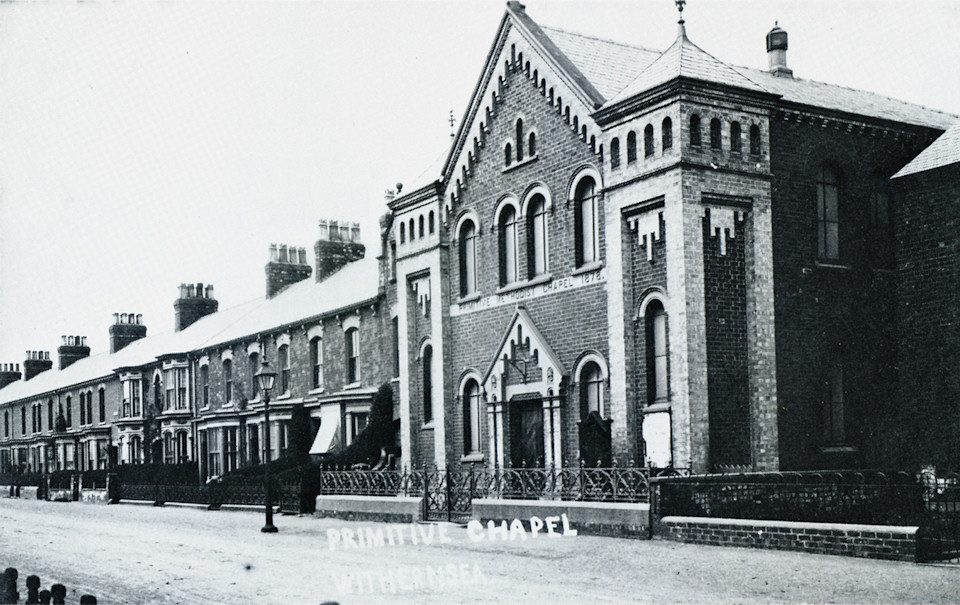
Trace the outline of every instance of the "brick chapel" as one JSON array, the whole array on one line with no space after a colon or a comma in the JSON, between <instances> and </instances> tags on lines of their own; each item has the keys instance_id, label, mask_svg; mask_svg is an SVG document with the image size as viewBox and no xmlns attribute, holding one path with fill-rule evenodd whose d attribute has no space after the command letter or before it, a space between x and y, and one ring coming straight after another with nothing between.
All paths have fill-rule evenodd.
<instances>
[{"instance_id":1,"label":"brick chapel","mask_svg":"<svg viewBox=\"0 0 960 605\"><path fill-rule=\"evenodd\" d=\"M198 460L206 477L281 454L292 408L302 404L313 419L314 453L332 452L362 432L377 385L392 384L401 467L628 465L690 468L697 472L835 468L908 468L923 464L956 464L960 442L957 317L960 134L957 116L866 92L795 77L787 63L788 33L776 26L766 35L767 70L728 65L691 41L681 15L675 41L662 52L538 25L518 2L509 2L438 179L389 192L374 253L368 254L355 227L322 221L312 268L302 247L273 247L264 298L220 312L211 287L183 286L175 304L175 331L149 336L135 313L119 315L111 329L111 351L92 356L81 337L64 337L57 371L46 352L30 351L24 364L5 364L0 375L0 467L102 468L113 446L120 462L139 463L149 447L166 461ZM262 405L252 381L263 355L281 372L272 451L263 446ZM159 419L157 434L144 435L142 420L149 405Z\"/></svg>"}]
</instances>

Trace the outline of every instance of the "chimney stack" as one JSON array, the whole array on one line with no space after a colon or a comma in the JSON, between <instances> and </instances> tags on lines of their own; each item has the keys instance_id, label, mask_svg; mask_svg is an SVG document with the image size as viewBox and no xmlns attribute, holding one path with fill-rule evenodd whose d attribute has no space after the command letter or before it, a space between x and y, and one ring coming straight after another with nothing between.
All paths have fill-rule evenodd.
<instances>
[{"instance_id":1,"label":"chimney stack","mask_svg":"<svg viewBox=\"0 0 960 605\"><path fill-rule=\"evenodd\" d=\"M59 369L63 370L79 360L88 357L90 353L90 349L86 344L86 336L62 336L62 345L58 348L59 364Z\"/></svg>"},{"instance_id":2,"label":"chimney stack","mask_svg":"<svg viewBox=\"0 0 960 605\"><path fill-rule=\"evenodd\" d=\"M320 234L319 238L315 245L316 263L316 281L321 282L347 264L362 259L365 253L365 247L360 242L360 236L359 223L319 220Z\"/></svg>"},{"instance_id":3,"label":"chimney stack","mask_svg":"<svg viewBox=\"0 0 960 605\"><path fill-rule=\"evenodd\" d=\"M5 363L0 365L0 389L8 385L21 379L21 374L19 364Z\"/></svg>"},{"instance_id":4,"label":"chimney stack","mask_svg":"<svg viewBox=\"0 0 960 605\"><path fill-rule=\"evenodd\" d=\"M142 315L131 313L113 313L114 324L109 327L110 347L110 354L115 353L131 343L146 336L147 330L146 326L142 322Z\"/></svg>"},{"instance_id":5,"label":"chimney stack","mask_svg":"<svg viewBox=\"0 0 960 605\"><path fill-rule=\"evenodd\" d=\"M181 331L201 318L218 310L218 304L213 295L213 286L200 283L195 284L181 284L179 298L174 302L175 316L175 331Z\"/></svg>"},{"instance_id":6,"label":"chimney stack","mask_svg":"<svg viewBox=\"0 0 960 605\"><path fill-rule=\"evenodd\" d=\"M53 364L48 351L32 351L28 350L23 364L23 372L24 380L28 380L42 372L51 369Z\"/></svg>"},{"instance_id":7,"label":"chimney stack","mask_svg":"<svg viewBox=\"0 0 960 605\"><path fill-rule=\"evenodd\" d=\"M775 21L775 27L766 35L766 45L768 57L769 71L774 75L780 77L793 78L793 71L787 67L786 57L786 53L788 46L788 39L787 32L779 27Z\"/></svg>"},{"instance_id":8,"label":"chimney stack","mask_svg":"<svg viewBox=\"0 0 960 605\"><path fill-rule=\"evenodd\" d=\"M265 267L266 279L266 294L269 299L287 287L310 277L312 273L312 268L308 262L305 248L284 245L270 244L270 259Z\"/></svg>"}]
</instances>

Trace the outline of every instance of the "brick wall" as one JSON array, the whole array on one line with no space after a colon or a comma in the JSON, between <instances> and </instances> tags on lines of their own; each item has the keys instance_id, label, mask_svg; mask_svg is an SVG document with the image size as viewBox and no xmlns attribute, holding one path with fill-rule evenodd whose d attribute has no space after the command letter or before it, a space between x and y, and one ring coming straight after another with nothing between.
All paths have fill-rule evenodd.
<instances>
[{"instance_id":1,"label":"brick wall","mask_svg":"<svg viewBox=\"0 0 960 605\"><path fill-rule=\"evenodd\" d=\"M960 166L954 165L894 180L899 204L896 212L897 276L896 306L899 323L897 354L900 380L897 413L892 418L899 430L899 446L905 453L904 463L913 466L931 464L953 469L960 446L960 337L957 330L960 325L960 243L957 237L960 221Z\"/></svg>"},{"instance_id":2,"label":"brick wall","mask_svg":"<svg viewBox=\"0 0 960 605\"><path fill-rule=\"evenodd\" d=\"M866 558L915 561L917 527L858 525L727 519L711 519L692 517L664 517L655 524L654 529L656 537L680 542L721 546L734 546L781 550L789 550Z\"/></svg>"}]
</instances>

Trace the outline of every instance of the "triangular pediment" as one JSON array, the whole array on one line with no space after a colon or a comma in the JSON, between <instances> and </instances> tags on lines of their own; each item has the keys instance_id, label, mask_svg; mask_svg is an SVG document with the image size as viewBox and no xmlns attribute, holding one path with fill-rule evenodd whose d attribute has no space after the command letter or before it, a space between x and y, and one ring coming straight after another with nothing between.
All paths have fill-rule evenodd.
<instances>
[{"instance_id":1,"label":"triangular pediment","mask_svg":"<svg viewBox=\"0 0 960 605\"><path fill-rule=\"evenodd\" d=\"M534 392L544 394L551 390L553 394L557 394L566 370L556 354L535 324L526 309L519 306L501 340L491 364L483 379L484 390L497 400L508 401L515 395Z\"/></svg>"},{"instance_id":2,"label":"triangular pediment","mask_svg":"<svg viewBox=\"0 0 960 605\"><path fill-rule=\"evenodd\" d=\"M444 189L444 217L448 216L463 189L469 186L471 174L481 149L492 143L487 140L491 122L501 109L504 82L512 71L520 71L541 91L544 103L552 103L560 118L577 127L577 134L585 141L600 140L601 131L590 116L606 99L540 26L527 15L522 4L508 1L507 8L468 107L464 115L443 169Z\"/></svg>"}]
</instances>

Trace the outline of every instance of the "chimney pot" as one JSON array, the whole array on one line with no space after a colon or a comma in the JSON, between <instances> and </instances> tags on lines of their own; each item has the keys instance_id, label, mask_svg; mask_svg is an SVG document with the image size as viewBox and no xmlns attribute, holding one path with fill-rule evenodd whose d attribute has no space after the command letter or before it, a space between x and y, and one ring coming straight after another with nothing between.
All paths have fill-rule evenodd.
<instances>
[{"instance_id":1,"label":"chimney pot","mask_svg":"<svg viewBox=\"0 0 960 605\"><path fill-rule=\"evenodd\" d=\"M278 251L277 244L273 243L269 247L270 257L270 261L274 262L278 261Z\"/></svg>"},{"instance_id":2,"label":"chimney pot","mask_svg":"<svg viewBox=\"0 0 960 605\"><path fill-rule=\"evenodd\" d=\"M137 325L141 325L142 323L142 314L137 314L136 317L136 323Z\"/></svg>"},{"instance_id":3,"label":"chimney pot","mask_svg":"<svg viewBox=\"0 0 960 605\"><path fill-rule=\"evenodd\" d=\"M289 262L288 253L288 249L286 245L280 245L279 250L279 262L284 263Z\"/></svg>"}]
</instances>

